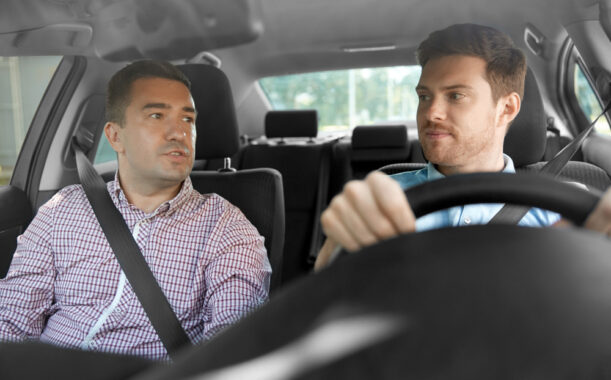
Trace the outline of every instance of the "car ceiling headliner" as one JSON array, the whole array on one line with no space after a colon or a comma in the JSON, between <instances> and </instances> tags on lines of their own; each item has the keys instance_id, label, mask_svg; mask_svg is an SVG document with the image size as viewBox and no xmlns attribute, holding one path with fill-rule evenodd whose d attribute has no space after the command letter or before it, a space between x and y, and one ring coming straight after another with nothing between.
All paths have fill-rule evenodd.
<instances>
[{"instance_id":1,"label":"car ceiling headliner","mask_svg":"<svg viewBox=\"0 0 611 380\"><path fill-rule=\"evenodd\" d=\"M82 54L114 61L126 61L143 57L161 58L174 60L188 58L203 50L214 50L221 56L239 60L244 70L254 77L283 73L356 66L372 66L412 60L414 47L432 31L455 23L474 22L494 26L508 33L517 41L522 41L525 23L531 23L548 37L560 34L563 26L579 20L596 19L598 14L598 0L312 0L178 0L0 0L0 47L4 55L41 54ZM395 50L371 53L344 53L343 48L394 44ZM221 47L241 45L230 50ZM234 33L233 38L227 38L227 33Z\"/></svg>"}]
</instances>

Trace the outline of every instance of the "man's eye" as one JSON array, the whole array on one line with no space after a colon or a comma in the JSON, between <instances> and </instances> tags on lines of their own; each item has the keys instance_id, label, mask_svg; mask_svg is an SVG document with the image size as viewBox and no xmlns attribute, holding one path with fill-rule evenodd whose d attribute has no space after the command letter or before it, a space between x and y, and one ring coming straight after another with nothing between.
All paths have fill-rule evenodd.
<instances>
[{"instance_id":1,"label":"man's eye","mask_svg":"<svg viewBox=\"0 0 611 380\"><path fill-rule=\"evenodd\" d=\"M186 116L186 117L183 118L183 122L184 121L188 123L193 123L194 121L195 120L191 117Z\"/></svg>"},{"instance_id":2,"label":"man's eye","mask_svg":"<svg viewBox=\"0 0 611 380\"><path fill-rule=\"evenodd\" d=\"M149 116L154 119L159 119L161 118L161 114L159 113L154 113Z\"/></svg>"},{"instance_id":3,"label":"man's eye","mask_svg":"<svg viewBox=\"0 0 611 380\"><path fill-rule=\"evenodd\" d=\"M451 99L454 100L459 100L463 98L464 98L464 94L458 93L452 93L450 96Z\"/></svg>"},{"instance_id":4,"label":"man's eye","mask_svg":"<svg viewBox=\"0 0 611 380\"><path fill-rule=\"evenodd\" d=\"M423 102L421 101L426 101L430 100L430 96L426 94L420 94L418 95L419 101Z\"/></svg>"}]
</instances>

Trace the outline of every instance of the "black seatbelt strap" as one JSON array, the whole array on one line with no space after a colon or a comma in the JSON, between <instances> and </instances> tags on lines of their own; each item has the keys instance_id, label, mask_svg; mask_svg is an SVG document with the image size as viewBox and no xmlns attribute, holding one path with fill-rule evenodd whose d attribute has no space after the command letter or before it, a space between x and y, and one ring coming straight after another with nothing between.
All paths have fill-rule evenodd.
<instances>
[{"instance_id":1,"label":"black seatbelt strap","mask_svg":"<svg viewBox=\"0 0 611 380\"><path fill-rule=\"evenodd\" d=\"M593 129L598 119L611 109L611 100L601 113L590 125L590 126L579 134L540 169L540 173L547 174L556 177L580 148L585 139ZM510 204L505 204L494 216L489 222L489 224L517 224L529 211L530 207L521 206Z\"/></svg>"},{"instance_id":2,"label":"black seatbelt strap","mask_svg":"<svg viewBox=\"0 0 611 380\"><path fill-rule=\"evenodd\" d=\"M171 358L176 351L191 342L181 325L163 292L146 262L123 217L112 201L106 185L82 150L75 138L71 144L75 152L78 173L84 190L102 229L121 267L158 335Z\"/></svg>"}]
</instances>

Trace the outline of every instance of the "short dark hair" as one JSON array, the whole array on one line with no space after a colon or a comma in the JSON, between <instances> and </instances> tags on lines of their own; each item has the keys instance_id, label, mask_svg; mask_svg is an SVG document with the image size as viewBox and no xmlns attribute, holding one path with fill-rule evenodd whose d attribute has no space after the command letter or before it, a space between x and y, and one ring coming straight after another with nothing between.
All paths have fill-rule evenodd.
<instances>
[{"instance_id":1,"label":"short dark hair","mask_svg":"<svg viewBox=\"0 0 611 380\"><path fill-rule=\"evenodd\" d=\"M491 87L493 99L496 103L500 97L515 91L523 99L524 83L526 72L526 59L524 54L513 42L509 36L491 27L473 24L457 24L432 33L419 46L416 52L417 60L423 68L429 60L454 55L462 55L478 57L486 62L486 78Z\"/></svg>"},{"instance_id":2,"label":"short dark hair","mask_svg":"<svg viewBox=\"0 0 611 380\"><path fill-rule=\"evenodd\" d=\"M123 68L113 75L108 84L106 98L106 107L105 116L107 122L114 122L122 126L124 122L125 115L125 111L131 100L130 93L133 82L139 79L146 78L162 78L179 81L190 89L191 85L190 82L183 72L175 66L168 62L155 60L140 60L132 63Z\"/></svg>"}]
</instances>

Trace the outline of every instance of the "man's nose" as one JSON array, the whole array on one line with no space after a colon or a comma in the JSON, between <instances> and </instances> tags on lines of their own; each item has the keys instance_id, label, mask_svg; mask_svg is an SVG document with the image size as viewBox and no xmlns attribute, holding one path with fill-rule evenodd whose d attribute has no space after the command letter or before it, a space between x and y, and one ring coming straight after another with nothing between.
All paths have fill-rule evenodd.
<instances>
[{"instance_id":1,"label":"man's nose","mask_svg":"<svg viewBox=\"0 0 611 380\"><path fill-rule=\"evenodd\" d=\"M432 121L441 120L445 119L446 115L446 105L444 101L439 97L432 97L426 109L425 115L427 119Z\"/></svg>"},{"instance_id":2,"label":"man's nose","mask_svg":"<svg viewBox=\"0 0 611 380\"><path fill-rule=\"evenodd\" d=\"M167 131L167 136L169 140L185 140L191 138L191 125L183 120L182 121L182 116L178 118L171 118L168 120Z\"/></svg>"}]
</instances>

